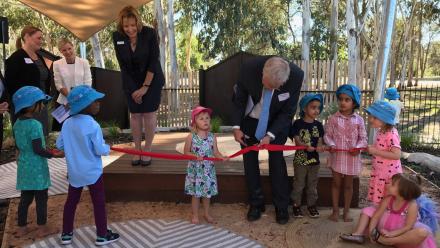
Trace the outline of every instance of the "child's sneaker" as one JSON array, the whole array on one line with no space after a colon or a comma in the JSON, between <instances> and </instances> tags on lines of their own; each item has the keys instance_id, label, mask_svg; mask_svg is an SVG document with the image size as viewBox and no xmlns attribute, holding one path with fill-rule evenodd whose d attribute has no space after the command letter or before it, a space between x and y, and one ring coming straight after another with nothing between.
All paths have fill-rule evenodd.
<instances>
[{"instance_id":1,"label":"child's sneaker","mask_svg":"<svg viewBox=\"0 0 440 248\"><path fill-rule=\"evenodd\" d=\"M117 233L112 232L110 229L108 231L107 229L107 234L103 237L98 236L95 242L96 245L99 246L105 245L116 241L120 238L120 235Z\"/></svg>"},{"instance_id":2,"label":"child's sneaker","mask_svg":"<svg viewBox=\"0 0 440 248\"><path fill-rule=\"evenodd\" d=\"M320 215L316 207L317 206L311 206L307 208L309 213L309 216L312 218L318 218Z\"/></svg>"},{"instance_id":3,"label":"child's sneaker","mask_svg":"<svg viewBox=\"0 0 440 248\"><path fill-rule=\"evenodd\" d=\"M71 233L62 233L61 238L61 244L66 245L70 244L72 243L73 233L74 232L69 232Z\"/></svg>"},{"instance_id":4,"label":"child's sneaker","mask_svg":"<svg viewBox=\"0 0 440 248\"><path fill-rule=\"evenodd\" d=\"M300 207L293 206L293 217L296 218L302 218L303 216L303 215L302 211Z\"/></svg>"}]
</instances>

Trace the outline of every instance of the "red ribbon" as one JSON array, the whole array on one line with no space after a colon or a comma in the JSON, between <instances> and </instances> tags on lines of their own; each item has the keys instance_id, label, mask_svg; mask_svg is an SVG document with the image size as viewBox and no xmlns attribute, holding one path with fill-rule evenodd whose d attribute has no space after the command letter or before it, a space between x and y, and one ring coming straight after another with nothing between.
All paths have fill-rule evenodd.
<instances>
[{"instance_id":1,"label":"red ribbon","mask_svg":"<svg viewBox=\"0 0 440 248\"><path fill-rule=\"evenodd\" d=\"M145 156L164 159L177 160L196 160L199 158L195 155L175 154L150 152L148 152L131 149L119 148L115 147L111 147L112 150L133 155ZM305 146L294 146L284 145L267 144L263 145L255 145L246 147L231 155L227 158L233 158L252 151L266 150L271 151L284 151L301 150L305 150L308 148ZM361 151L366 149L364 146L363 148L341 149L334 148L333 151L338 152L346 152ZM208 157L204 157L203 160L216 161L223 161L223 158Z\"/></svg>"}]
</instances>

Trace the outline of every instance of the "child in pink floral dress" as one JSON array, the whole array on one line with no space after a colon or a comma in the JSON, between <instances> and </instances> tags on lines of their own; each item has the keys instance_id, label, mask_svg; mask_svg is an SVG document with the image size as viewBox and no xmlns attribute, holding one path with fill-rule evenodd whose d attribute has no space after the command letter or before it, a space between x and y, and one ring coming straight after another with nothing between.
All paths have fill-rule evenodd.
<instances>
[{"instance_id":1,"label":"child in pink floral dress","mask_svg":"<svg viewBox=\"0 0 440 248\"><path fill-rule=\"evenodd\" d=\"M401 151L399 135L397 130L393 126L395 123L395 116L396 110L388 101L377 101L367 108L366 111L369 115L368 120L372 128L376 128L377 130L376 136L373 145L368 146L368 152L373 156L371 176L369 181L368 200L372 202L374 205L378 205L387 194L386 191L386 185L391 182L391 177L395 174L402 173L402 169L400 159L400 155Z\"/></svg>"},{"instance_id":2,"label":"child in pink floral dress","mask_svg":"<svg viewBox=\"0 0 440 248\"><path fill-rule=\"evenodd\" d=\"M349 210L353 193L353 176L360 175L361 167L360 151L354 148L362 148L367 146L367 135L363 118L354 111L360 106L361 92L355 85L346 84L339 87L335 93L338 99L339 111L329 117L328 121L325 127L324 141L330 148L330 154L328 158L328 164L331 168L333 177L332 186L332 198L333 212L329 219L333 221L338 221L339 215L339 198L342 179L344 182L344 209L343 218L345 222L353 221L349 215ZM335 149L345 149L349 152L335 152Z\"/></svg>"}]
</instances>

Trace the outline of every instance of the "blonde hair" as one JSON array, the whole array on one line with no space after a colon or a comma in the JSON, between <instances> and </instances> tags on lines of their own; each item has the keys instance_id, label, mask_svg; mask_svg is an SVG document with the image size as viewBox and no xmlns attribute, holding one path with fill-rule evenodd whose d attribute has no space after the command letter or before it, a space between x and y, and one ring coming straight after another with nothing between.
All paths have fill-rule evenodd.
<instances>
[{"instance_id":1,"label":"blonde hair","mask_svg":"<svg viewBox=\"0 0 440 248\"><path fill-rule=\"evenodd\" d=\"M64 45L69 44L72 46L74 46L74 44L67 38L62 38L58 41L57 46L57 47L60 51L61 49Z\"/></svg>"},{"instance_id":2,"label":"blonde hair","mask_svg":"<svg viewBox=\"0 0 440 248\"><path fill-rule=\"evenodd\" d=\"M194 133L196 133L198 130L197 124L196 121L195 121L198 116L204 113L208 114L208 115L211 119L211 114L210 116L209 112L205 111L203 111L201 112L194 117L194 121L190 127L190 130ZM211 130L211 122L209 122L209 130Z\"/></svg>"},{"instance_id":3,"label":"blonde hair","mask_svg":"<svg viewBox=\"0 0 440 248\"><path fill-rule=\"evenodd\" d=\"M289 76L290 72L290 68L289 63L285 60L279 57L272 57L266 61L263 68L263 75L268 78L272 86L276 88L278 88L284 84L287 80Z\"/></svg>"},{"instance_id":4,"label":"blonde hair","mask_svg":"<svg viewBox=\"0 0 440 248\"><path fill-rule=\"evenodd\" d=\"M139 33L142 29L143 25L142 21L138 12L133 6L130 5L125 7L119 12L118 16L117 25L117 31L123 34L124 34L123 27L123 19L126 18L134 18L136 22L137 30Z\"/></svg>"}]
</instances>

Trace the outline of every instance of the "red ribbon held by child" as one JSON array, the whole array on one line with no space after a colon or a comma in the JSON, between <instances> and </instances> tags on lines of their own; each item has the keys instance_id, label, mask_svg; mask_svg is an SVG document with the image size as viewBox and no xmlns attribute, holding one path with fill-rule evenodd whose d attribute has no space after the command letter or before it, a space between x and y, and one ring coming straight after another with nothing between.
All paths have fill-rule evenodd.
<instances>
[{"instance_id":1,"label":"red ribbon held by child","mask_svg":"<svg viewBox=\"0 0 440 248\"><path fill-rule=\"evenodd\" d=\"M156 158L174 160L197 160L198 157L194 155L176 154L165 153L147 152L131 149L112 147L110 148L115 151L133 155L147 156ZM305 146L294 146L284 145L267 144L263 145L255 145L246 147L231 155L227 158L233 158L252 151L266 150L271 151L284 151L301 150L305 150L308 148ZM361 148L343 149L332 148L332 150L336 152L346 152L361 151L366 149L366 147ZM203 160L216 161L223 161L223 158L208 157L204 157ZM327 148L326 151L330 151Z\"/></svg>"}]
</instances>

